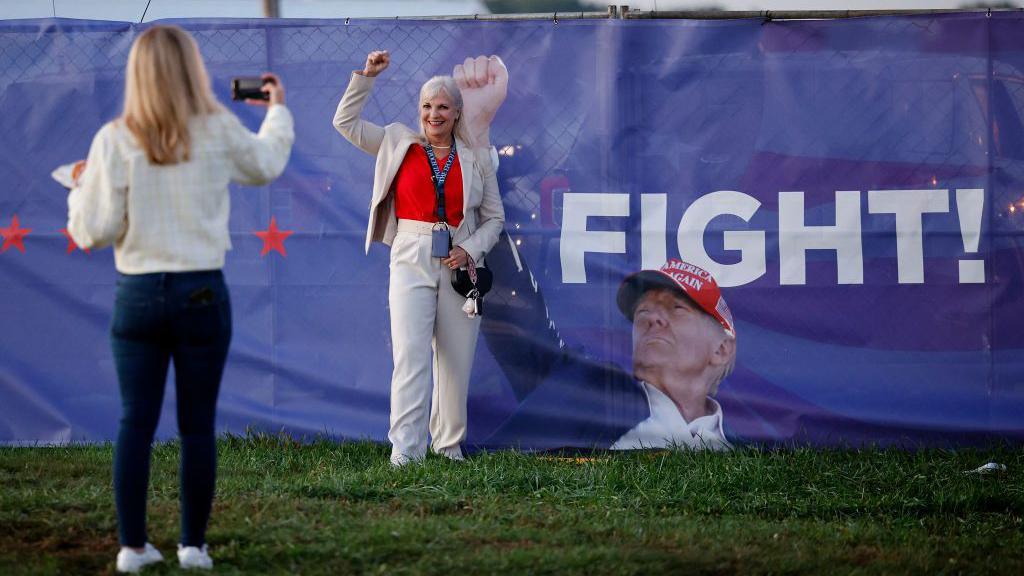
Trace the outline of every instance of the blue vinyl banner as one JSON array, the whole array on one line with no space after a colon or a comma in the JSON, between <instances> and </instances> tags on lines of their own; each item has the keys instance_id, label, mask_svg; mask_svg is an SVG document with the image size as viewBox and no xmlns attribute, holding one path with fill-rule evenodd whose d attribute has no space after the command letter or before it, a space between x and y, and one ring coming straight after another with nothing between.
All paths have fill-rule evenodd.
<instances>
[{"instance_id":1,"label":"blue vinyl banner","mask_svg":"<svg viewBox=\"0 0 1024 576\"><path fill-rule=\"evenodd\" d=\"M196 36L220 100L255 131L263 110L229 102L229 79L270 70L282 76L296 121L296 143L284 176L266 187L233 187L226 278L232 294L235 327L218 410L218 430L250 430L386 440L392 363L388 307L388 248L378 243L363 255L374 161L336 133L330 122L352 70L361 69L368 50L390 49L393 65L379 78L363 115L372 122L417 125L417 93L422 82L477 54L500 54L510 70L509 94L492 127L507 230L488 257L496 285L488 296L470 384L468 447L635 447L660 445L641 438L680 438L701 419L674 383L683 379L680 361L697 352L680 341L650 365L640 332L616 302L621 283L631 274L678 259L713 275L734 320L735 368L707 394L725 443L959 445L1024 438L1024 35L1020 13L967 13L822 21L547 20L498 22L362 20L188 20L175 22ZM122 110L125 59L143 25L57 19L0 23L0 443L26 444L114 439L121 407L108 337L116 276L111 249L82 252L66 236L66 191L49 176L55 167L84 157L95 132ZM176 434L172 383L157 435Z\"/></svg>"}]
</instances>

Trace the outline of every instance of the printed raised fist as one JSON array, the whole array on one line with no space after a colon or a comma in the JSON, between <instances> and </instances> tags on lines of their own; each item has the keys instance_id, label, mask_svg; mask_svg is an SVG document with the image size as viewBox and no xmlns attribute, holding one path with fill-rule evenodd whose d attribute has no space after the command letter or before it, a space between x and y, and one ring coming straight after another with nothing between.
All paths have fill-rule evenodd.
<instances>
[{"instance_id":1,"label":"printed raised fist","mask_svg":"<svg viewBox=\"0 0 1024 576\"><path fill-rule=\"evenodd\" d=\"M463 64L455 65L452 75L462 94L463 100L463 118L466 123L466 129L475 146L489 146L489 129L497 111L507 96L508 84L508 71L502 60L496 55L466 58Z\"/></svg>"}]
</instances>

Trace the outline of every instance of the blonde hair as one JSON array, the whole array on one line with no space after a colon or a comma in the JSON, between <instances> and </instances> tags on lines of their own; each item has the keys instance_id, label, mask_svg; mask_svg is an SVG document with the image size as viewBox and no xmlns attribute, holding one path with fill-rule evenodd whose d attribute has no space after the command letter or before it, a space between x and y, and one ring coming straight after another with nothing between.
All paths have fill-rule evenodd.
<instances>
[{"instance_id":1,"label":"blonde hair","mask_svg":"<svg viewBox=\"0 0 1024 576\"><path fill-rule=\"evenodd\" d=\"M222 107L212 94L209 79L197 46L192 36L177 26L156 25L143 32L134 42L129 55L126 71L125 100L122 118L151 163L158 165L169 165L190 160L191 140L188 124L189 118L221 111Z\"/></svg>"},{"instance_id":2,"label":"blonde hair","mask_svg":"<svg viewBox=\"0 0 1024 576\"><path fill-rule=\"evenodd\" d=\"M463 100L461 92L453 77L449 76L434 76L423 84L420 91L419 102L421 104L433 98L443 92L452 100L459 114L454 123L453 131L453 135L464 142L469 142L468 134L465 132L464 123L460 121L462 120ZM421 134L425 135L425 128L420 120Z\"/></svg>"}]
</instances>

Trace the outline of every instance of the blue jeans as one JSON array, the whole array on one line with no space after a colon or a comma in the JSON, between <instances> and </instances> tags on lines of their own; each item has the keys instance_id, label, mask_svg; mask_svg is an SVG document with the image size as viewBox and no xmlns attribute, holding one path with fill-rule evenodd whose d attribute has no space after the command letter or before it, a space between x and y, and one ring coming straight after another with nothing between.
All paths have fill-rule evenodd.
<instances>
[{"instance_id":1,"label":"blue jeans","mask_svg":"<svg viewBox=\"0 0 1024 576\"><path fill-rule=\"evenodd\" d=\"M216 472L215 417L217 396L230 342L232 325L229 294L220 270L195 272L121 275L118 281L111 330L111 343L119 381L123 408L114 458L114 485L121 545L141 548L146 541L146 505L152 440L158 424L170 360L174 361L178 426L181 439L180 486L182 545L202 546L213 500Z\"/></svg>"}]
</instances>

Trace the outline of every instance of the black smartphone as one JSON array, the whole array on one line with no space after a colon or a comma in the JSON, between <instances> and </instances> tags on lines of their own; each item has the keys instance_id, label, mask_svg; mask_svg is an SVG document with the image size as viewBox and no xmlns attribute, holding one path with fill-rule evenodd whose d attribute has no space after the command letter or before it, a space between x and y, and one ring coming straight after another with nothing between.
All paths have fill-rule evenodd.
<instances>
[{"instance_id":1,"label":"black smartphone","mask_svg":"<svg viewBox=\"0 0 1024 576\"><path fill-rule=\"evenodd\" d=\"M269 100L269 94L261 90L264 84L269 83L274 83L273 79L268 78L264 79L260 77L238 77L231 80L231 96L233 101L242 101L247 99L264 100Z\"/></svg>"}]
</instances>

